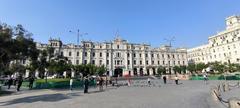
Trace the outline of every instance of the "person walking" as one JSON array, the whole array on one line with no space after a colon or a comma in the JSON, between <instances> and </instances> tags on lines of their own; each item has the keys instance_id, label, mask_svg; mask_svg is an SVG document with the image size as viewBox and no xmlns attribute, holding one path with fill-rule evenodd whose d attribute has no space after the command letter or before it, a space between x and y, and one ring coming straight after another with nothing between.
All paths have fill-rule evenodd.
<instances>
[{"instance_id":1,"label":"person walking","mask_svg":"<svg viewBox=\"0 0 240 108\"><path fill-rule=\"evenodd\" d=\"M148 85L149 86L151 86L151 79L149 78L147 79Z\"/></svg>"},{"instance_id":2,"label":"person walking","mask_svg":"<svg viewBox=\"0 0 240 108\"><path fill-rule=\"evenodd\" d=\"M99 79L99 90L102 91L103 91L103 78L101 76Z\"/></svg>"},{"instance_id":3,"label":"person walking","mask_svg":"<svg viewBox=\"0 0 240 108\"><path fill-rule=\"evenodd\" d=\"M207 73L204 73L203 76L205 84L207 84L208 76L207 78Z\"/></svg>"},{"instance_id":4,"label":"person walking","mask_svg":"<svg viewBox=\"0 0 240 108\"><path fill-rule=\"evenodd\" d=\"M178 79L179 81L177 74L175 77L175 82L177 86L178 84Z\"/></svg>"},{"instance_id":5,"label":"person walking","mask_svg":"<svg viewBox=\"0 0 240 108\"><path fill-rule=\"evenodd\" d=\"M84 81L84 93L88 93L89 80L87 75Z\"/></svg>"},{"instance_id":6,"label":"person walking","mask_svg":"<svg viewBox=\"0 0 240 108\"><path fill-rule=\"evenodd\" d=\"M70 82L70 88L71 92L72 90L73 86L72 88L73 83L73 79L71 77Z\"/></svg>"},{"instance_id":7,"label":"person walking","mask_svg":"<svg viewBox=\"0 0 240 108\"><path fill-rule=\"evenodd\" d=\"M34 80L35 80L34 76L31 76L29 79L29 89L32 89L33 87Z\"/></svg>"},{"instance_id":8,"label":"person walking","mask_svg":"<svg viewBox=\"0 0 240 108\"><path fill-rule=\"evenodd\" d=\"M22 75L19 75L17 79L17 91L20 91L20 88L22 84L23 80Z\"/></svg>"},{"instance_id":9,"label":"person walking","mask_svg":"<svg viewBox=\"0 0 240 108\"><path fill-rule=\"evenodd\" d=\"M108 83L108 79L106 75L105 85L107 89Z\"/></svg>"},{"instance_id":10,"label":"person walking","mask_svg":"<svg viewBox=\"0 0 240 108\"><path fill-rule=\"evenodd\" d=\"M8 89L10 89L10 88L13 83L13 78L10 76L9 76L7 84L8 84Z\"/></svg>"},{"instance_id":11,"label":"person walking","mask_svg":"<svg viewBox=\"0 0 240 108\"><path fill-rule=\"evenodd\" d=\"M167 78L164 74L163 79L165 85L167 82Z\"/></svg>"}]
</instances>

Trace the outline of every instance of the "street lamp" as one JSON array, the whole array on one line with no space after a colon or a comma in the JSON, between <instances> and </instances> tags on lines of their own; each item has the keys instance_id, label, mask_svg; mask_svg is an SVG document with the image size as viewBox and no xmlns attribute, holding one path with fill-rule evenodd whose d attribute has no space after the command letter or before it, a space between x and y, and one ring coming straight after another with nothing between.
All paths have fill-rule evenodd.
<instances>
[{"instance_id":1,"label":"street lamp","mask_svg":"<svg viewBox=\"0 0 240 108\"><path fill-rule=\"evenodd\" d=\"M68 32L72 33L77 34L77 45L79 45L79 39L80 35L81 37L85 35L88 35L88 33L80 33L80 30L78 28L77 32L71 31L71 30Z\"/></svg>"}]
</instances>

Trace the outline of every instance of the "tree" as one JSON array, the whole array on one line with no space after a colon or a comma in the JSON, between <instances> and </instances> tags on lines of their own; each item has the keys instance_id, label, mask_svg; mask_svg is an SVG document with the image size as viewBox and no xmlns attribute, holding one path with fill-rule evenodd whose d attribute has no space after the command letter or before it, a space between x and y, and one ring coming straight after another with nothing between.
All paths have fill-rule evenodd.
<instances>
[{"instance_id":1,"label":"tree","mask_svg":"<svg viewBox=\"0 0 240 108\"><path fill-rule=\"evenodd\" d=\"M181 72L184 74L186 74L187 67L185 66L180 66Z\"/></svg>"},{"instance_id":2,"label":"tree","mask_svg":"<svg viewBox=\"0 0 240 108\"><path fill-rule=\"evenodd\" d=\"M188 63L187 70L191 72L191 73L196 72L196 65L194 64L189 64Z\"/></svg>"},{"instance_id":3,"label":"tree","mask_svg":"<svg viewBox=\"0 0 240 108\"><path fill-rule=\"evenodd\" d=\"M9 70L10 62L13 61L16 63L19 63L19 61L24 60L24 61L29 59L32 62L36 61L38 56L38 51L36 48L35 43L31 37L33 35L30 33L25 29L24 29L22 25L17 25L16 27L12 27L6 24L0 24L0 68L1 66L0 71L5 71Z\"/></svg>"},{"instance_id":4,"label":"tree","mask_svg":"<svg viewBox=\"0 0 240 108\"><path fill-rule=\"evenodd\" d=\"M211 68L212 66L213 70L217 71L219 73L223 73L226 68L226 65L224 65L219 62L213 62L215 63L211 63Z\"/></svg>"},{"instance_id":5,"label":"tree","mask_svg":"<svg viewBox=\"0 0 240 108\"><path fill-rule=\"evenodd\" d=\"M173 69L176 75L178 72L180 74L181 73L181 69L180 66L174 66Z\"/></svg>"},{"instance_id":6,"label":"tree","mask_svg":"<svg viewBox=\"0 0 240 108\"><path fill-rule=\"evenodd\" d=\"M157 68L157 72L159 75L166 74L166 68L162 66L160 66Z\"/></svg>"},{"instance_id":7,"label":"tree","mask_svg":"<svg viewBox=\"0 0 240 108\"><path fill-rule=\"evenodd\" d=\"M201 72L202 72L203 69L208 68L206 67L208 66L203 63L200 63L196 64L196 71Z\"/></svg>"},{"instance_id":8,"label":"tree","mask_svg":"<svg viewBox=\"0 0 240 108\"><path fill-rule=\"evenodd\" d=\"M103 66L99 66L97 70L97 74L101 76L106 72L106 68L102 65Z\"/></svg>"}]
</instances>

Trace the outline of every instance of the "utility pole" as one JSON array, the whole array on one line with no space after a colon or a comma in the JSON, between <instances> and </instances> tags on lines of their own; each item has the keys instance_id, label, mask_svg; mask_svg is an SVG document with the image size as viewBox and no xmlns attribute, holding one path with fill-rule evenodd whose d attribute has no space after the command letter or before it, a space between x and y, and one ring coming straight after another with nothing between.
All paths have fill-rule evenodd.
<instances>
[{"instance_id":1,"label":"utility pole","mask_svg":"<svg viewBox=\"0 0 240 108\"><path fill-rule=\"evenodd\" d=\"M79 41L80 36L83 37L81 36L88 35L88 33L80 33L80 30L78 28L77 32L71 31L71 30L68 32L73 33L77 35L77 44L78 46L80 42Z\"/></svg>"}]
</instances>

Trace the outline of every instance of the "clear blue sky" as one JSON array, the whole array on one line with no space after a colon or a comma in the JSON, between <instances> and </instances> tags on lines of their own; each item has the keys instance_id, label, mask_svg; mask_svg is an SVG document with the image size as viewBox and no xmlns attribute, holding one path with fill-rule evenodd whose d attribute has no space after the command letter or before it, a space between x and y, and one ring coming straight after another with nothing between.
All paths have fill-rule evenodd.
<instances>
[{"instance_id":1,"label":"clear blue sky","mask_svg":"<svg viewBox=\"0 0 240 108\"><path fill-rule=\"evenodd\" d=\"M65 43L76 43L76 35L70 33L67 31L80 29L80 31L89 33L89 35L83 37L84 39L102 42L105 40L113 40L115 33L118 29L122 38L134 43L151 43L152 46L157 47L162 44L168 43L163 39L173 36L176 38L173 44L176 47L192 47L206 43L208 37L225 28L225 18L235 14L240 15L240 0L0 0L0 21L12 25L21 24L28 30L34 34L33 38L37 41L46 43L50 36L56 38L60 37Z\"/></svg>"}]
</instances>

